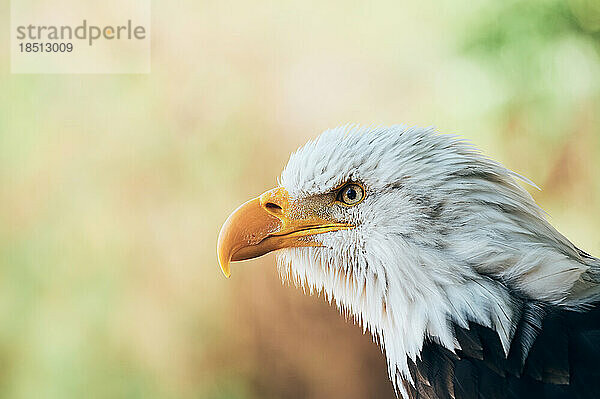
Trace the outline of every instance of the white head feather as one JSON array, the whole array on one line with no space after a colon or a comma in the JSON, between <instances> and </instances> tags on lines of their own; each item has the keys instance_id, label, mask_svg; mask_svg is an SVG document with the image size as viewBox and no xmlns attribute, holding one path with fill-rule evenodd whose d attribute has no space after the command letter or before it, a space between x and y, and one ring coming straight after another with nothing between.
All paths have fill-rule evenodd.
<instances>
[{"instance_id":1,"label":"white head feather","mask_svg":"<svg viewBox=\"0 0 600 399\"><path fill-rule=\"evenodd\" d=\"M293 153L281 176L280 183L295 201L330 191L349 181L362 182L366 191L365 200L354 207L338 209L336 218L356 225L354 229L327 233L316 236L323 246L315 248L290 248L280 251L277 258L282 277L290 279L310 292L322 292L373 334L386 353L390 375L397 388L402 391L401 379L411 380L407 360L416 360L426 339L432 339L452 351L459 348L450 322L466 327L470 320L498 331L505 352L509 349L513 331L513 301L516 296L559 305L576 306L597 293L597 285L588 283L581 278L590 267L598 267L595 260L583 259L580 251L546 221L544 213L516 180L528 181L494 161L483 156L472 146L451 136L437 134L431 129L403 127L365 128L347 126L326 131Z\"/></svg>"}]
</instances>

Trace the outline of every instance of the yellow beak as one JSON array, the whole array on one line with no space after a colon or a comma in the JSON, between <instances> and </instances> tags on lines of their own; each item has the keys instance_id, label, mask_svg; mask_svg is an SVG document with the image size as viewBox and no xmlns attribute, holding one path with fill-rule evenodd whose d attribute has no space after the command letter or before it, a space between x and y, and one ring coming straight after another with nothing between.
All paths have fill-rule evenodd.
<instances>
[{"instance_id":1,"label":"yellow beak","mask_svg":"<svg viewBox=\"0 0 600 399\"><path fill-rule=\"evenodd\" d=\"M243 204L230 215L220 230L217 246L218 261L225 276L230 278L230 262L252 259L282 248L320 246L317 242L311 239L312 235L338 230L352 228L349 224L330 222L305 209L302 213L290 201L287 191L283 188L279 187L264 193L260 196Z\"/></svg>"}]
</instances>

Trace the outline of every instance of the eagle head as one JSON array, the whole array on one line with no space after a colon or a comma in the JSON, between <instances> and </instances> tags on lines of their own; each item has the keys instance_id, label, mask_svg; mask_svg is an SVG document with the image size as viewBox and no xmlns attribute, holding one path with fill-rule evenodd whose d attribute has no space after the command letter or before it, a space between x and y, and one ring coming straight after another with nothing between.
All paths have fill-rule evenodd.
<instances>
[{"instance_id":1,"label":"eagle head","mask_svg":"<svg viewBox=\"0 0 600 399\"><path fill-rule=\"evenodd\" d=\"M396 387L403 390L401 382L413 380L408 366L418 358L425 342L433 341L452 352L460 348L452 326L468 327L471 321L496 331L504 351L508 354L521 299L526 298L553 304L575 305L591 293L580 276L590 267L581 261L581 253L546 221L544 213L517 181L528 181L477 151L473 146L452 136L438 134L431 129L398 126L375 128L346 126L326 131L293 153L275 188L240 206L225 222L218 239L218 258L225 276L230 276L230 262L250 259L277 250L277 262L282 278L295 283L311 293L322 293L373 335L386 354L390 376Z\"/></svg>"}]
</instances>

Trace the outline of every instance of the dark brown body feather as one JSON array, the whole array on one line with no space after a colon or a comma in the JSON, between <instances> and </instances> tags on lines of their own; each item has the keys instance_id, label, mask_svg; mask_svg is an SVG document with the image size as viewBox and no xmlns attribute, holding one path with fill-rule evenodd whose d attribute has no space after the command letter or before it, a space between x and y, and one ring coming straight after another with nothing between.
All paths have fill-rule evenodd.
<instances>
[{"instance_id":1,"label":"dark brown body feather","mask_svg":"<svg viewBox=\"0 0 600 399\"><path fill-rule=\"evenodd\" d=\"M574 311L532 303L522 305L522 310L508 356L505 356L496 331L471 323L469 330L455 326L456 337L462 349L453 353L433 342L426 343L419 360L410 367L416 386L405 383L410 397L417 399L488 399L521 398L578 398L585 399L600 398L600 306L596 304L583 311Z\"/></svg>"}]
</instances>

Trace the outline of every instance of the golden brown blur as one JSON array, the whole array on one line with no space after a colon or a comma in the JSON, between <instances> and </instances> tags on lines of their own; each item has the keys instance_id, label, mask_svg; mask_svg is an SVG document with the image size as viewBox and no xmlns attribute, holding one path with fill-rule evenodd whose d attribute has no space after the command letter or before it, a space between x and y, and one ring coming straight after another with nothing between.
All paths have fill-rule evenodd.
<instances>
[{"instance_id":1,"label":"golden brown blur","mask_svg":"<svg viewBox=\"0 0 600 399\"><path fill-rule=\"evenodd\" d=\"M232 2L185 0L152 4L152 73L147 75L10 75L7 38L0 42L0 315L0 397L21 398L347 398L393 398L383 355L370 338L321 298L305 296L301 290L280 284L272 255L250 262L232 265L232 279L222 277L214 249L220 226L236 206L272 187L292 150L325 129L346 123L435 125L440 131L465 136L491 156L537 183L543 191L530 190L557 228L588 253L600 256L600 2L593 0L386 2ZM0 6L8 27L8 3Z\"/></svg>"}]
</instances>

